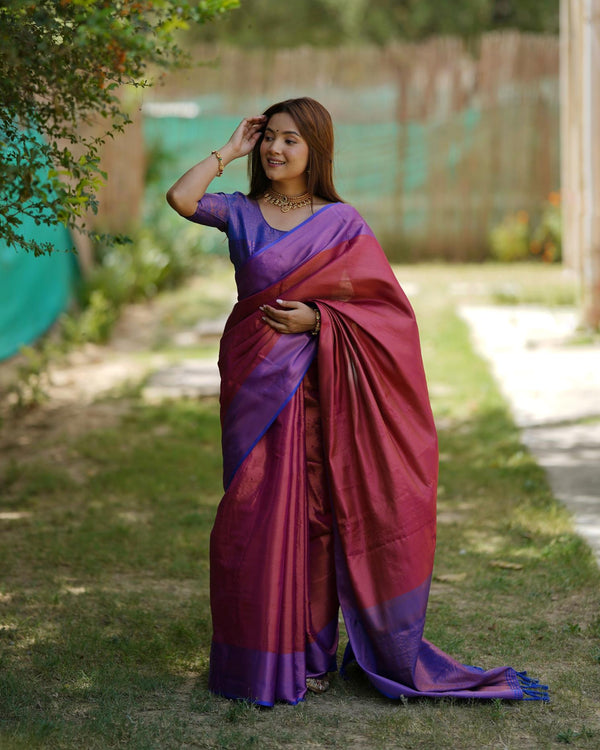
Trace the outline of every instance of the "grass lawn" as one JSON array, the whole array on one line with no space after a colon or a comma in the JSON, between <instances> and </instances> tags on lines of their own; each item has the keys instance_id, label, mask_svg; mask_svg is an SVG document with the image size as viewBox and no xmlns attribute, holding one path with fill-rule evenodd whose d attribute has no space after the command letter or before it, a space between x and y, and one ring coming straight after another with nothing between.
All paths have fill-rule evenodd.
<instances>
[{"instance_id":1,"label":"grass lawn","mask_svg":"<svg viewBox=\"0 0 600 750\"><path fill-rule=\"evenodd\" d=\"M55 405L46 405L43 418L6 415L2 424L0 474L0 748L170 749L187 748L313 748L532 749L570 746L593 749L600 747L600 574L588 547L575 535L569 515L553 497L543 474L525 448L485 364L472 352L466 328L453 311L457 301L509 297L508 301L564 302L573 291L558 269L543 266L416 266L397 269L417 309L434 410L439 425L441 458L438 549L425 636L464 662L488 668L508 663L550 684L551 704L414 700L393 702L378 694L356 670L347 682L336 678L328 695L310 697L297 707L282 705L266 710L212 696L206 689L210 632L208 597L208 537L222 488L217 401L184 400L156 405L145 404L135 388L80 409L76 421ZM166 310L189 325L203 285L195 281L196 296L185 290L163 297ZM206 290L231 289L220 277L205 279ZM162 326L160 345L169 348Z\"/></svg>"}]
</instances>

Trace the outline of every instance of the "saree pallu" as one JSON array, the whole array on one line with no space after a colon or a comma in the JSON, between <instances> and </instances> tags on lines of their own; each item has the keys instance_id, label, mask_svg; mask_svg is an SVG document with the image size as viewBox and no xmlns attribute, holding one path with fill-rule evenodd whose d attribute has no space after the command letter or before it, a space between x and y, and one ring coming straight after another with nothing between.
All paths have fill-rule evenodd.
<instances>
[{"instance_id":1,"label":"saree pallu","mask_svg":"<svg viewBox=\"0 0 600 750\"><path fill-rule=\"evenodd\" d=\"M547 687L508 667L485 671L459 663L422 638L435 549L435 510L438 461L437 438L429 401L414 313L370 229L350 205L332 204L251 257L236 273L239 299L228 320L220 347L221 411L225 490L211 536L211 605L213 624L209 686L214 693L270 706L277 700L298 703L306 693L306 678L336 669L339 605L350 638L342 665L355 660L377 689L390 698L418 696L547 700ZM279 334L264 323L259 306L279 299L310 301L320 307L321 334Z\"/></svg>"}]
</instances>

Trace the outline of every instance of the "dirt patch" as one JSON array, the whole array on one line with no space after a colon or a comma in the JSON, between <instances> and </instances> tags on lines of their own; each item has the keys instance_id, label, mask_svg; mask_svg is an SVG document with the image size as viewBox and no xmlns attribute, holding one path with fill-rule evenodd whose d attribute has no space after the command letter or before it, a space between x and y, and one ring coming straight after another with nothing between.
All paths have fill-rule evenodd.
<instances>
[{"instance_id":1,"label":"dirt patch","mask_svg":"<svg viewBox=\"0 0 600 750\"><path fill-rule=\"evenodd\" d=\"M75 457L69 446L70 440L86 432L114 426L120 418L130 407L129 400L113 400L105 402L83 404L76 401L72 403L61 403L53 401L31 410L18 412L7 411L4 415L2 429L0 433L0 469L13 462L24 463L33 463L42 462L65 468L75 481L84 481L87 475L85 461L79 456L75 462Z\"/></svg>"},{"instance_id":2,"label":"dirt patch","mask_svg":"<svg viewBox=\"0 0 600 750\"><path fill-rule=\"evenodd\" d=\"M15 381L22 358L16 357L0 364L0 469L12 461L27 462L43 461L65 468L74 479L83 481L87 471L80 457L76 461L67 444L80 434L114 426L130 407L128 398L97 400L126 384L137 384L156 368L164 366L166 359L160 354L140 357L140 352L144 352L152 345L161 322L162 311L158 305L147 303L128 306L123 312L110 343L104 346L87 344L69 353L57 363L51 365L41 384L45 397L42 402L24 410L15 408L14 399L7 395L10 383Z\"/></svg>"}]
</instances>

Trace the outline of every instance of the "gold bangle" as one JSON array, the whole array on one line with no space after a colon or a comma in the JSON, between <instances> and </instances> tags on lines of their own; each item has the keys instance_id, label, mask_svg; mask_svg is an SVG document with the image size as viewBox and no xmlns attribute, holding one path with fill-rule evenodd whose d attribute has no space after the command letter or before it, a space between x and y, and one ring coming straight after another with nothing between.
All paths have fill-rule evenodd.
<instances>
[{"instance_id":1,"label":"gold bangle","mask_svg":"<svg viewBox=\"0 0 600 750\"><path fill-rule=\"evenodd\" d=\"M221 177L224 171L223 159L219 151L213 150L210 154L215 156L218 162L218 168L217 177Z\"/></svg>"},{"instance_id":2,"label":"gold bangle","mask_svg":"<svg viewBox=\"0 0 600 750\"><path fill-rule=\"evenodd\" d=\"M315 336L319 333L321 326L321 316L320 312L318 308L314 308L316 319L315 325L311 332L312 335Z\"/></svg>"}]
</instances>

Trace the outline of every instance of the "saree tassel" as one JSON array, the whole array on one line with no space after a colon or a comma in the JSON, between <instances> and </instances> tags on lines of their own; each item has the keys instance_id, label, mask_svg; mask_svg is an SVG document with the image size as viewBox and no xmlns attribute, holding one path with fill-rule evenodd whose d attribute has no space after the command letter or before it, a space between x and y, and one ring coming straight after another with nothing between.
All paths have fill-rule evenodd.
<instances>
[{"instance_id":1,"label":"saree tassel","mask_svg":"<svg viewBox=\"0 0 600 750\"><path fill-rule=\"evenodd\" d=\"M550 701L548 685L542 685L538 679L528 677L526 672L516 672L520 687L523 693L523 700L534 700L548 702Z\"/></svg>"}]
</instances>

